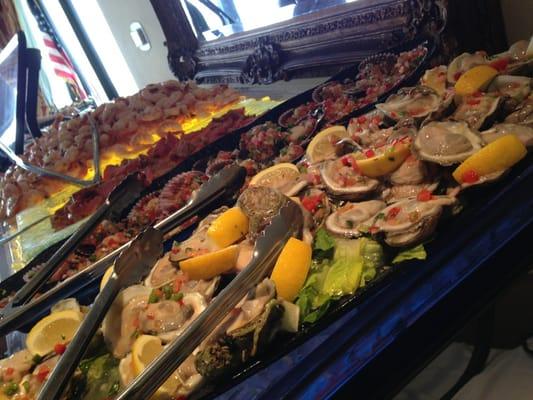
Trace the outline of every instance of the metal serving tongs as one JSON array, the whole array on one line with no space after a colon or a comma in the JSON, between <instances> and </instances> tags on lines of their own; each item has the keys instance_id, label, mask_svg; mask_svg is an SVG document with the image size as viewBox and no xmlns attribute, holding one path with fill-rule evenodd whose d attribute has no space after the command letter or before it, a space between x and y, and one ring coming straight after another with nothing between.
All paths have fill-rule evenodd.
<instances>
[{"instance_id":1,"label":"metal serving tongs","mask_svg":"<svg viewBox=\"0 0 533 400\"><path fill-rule=\"evenodd\" d=\"M23 286L17 292L12 300L2 311L2 315L6 315L13 307L17 307L27 303L48 280L54 273L64 260L105 217L115 219L119 216L138 199L144 187L141 181L137 179L135 175L129 175L110 193L105 202L52 256L40 270Z\"/></svg>"},{"instance_id":2,"label":"metal serving tongs","mask_svg":"<svg viewBox=\"0 0 533 400\"><path fill-rule=\"evenodd\" d=\"M281 209L279 213L265 229L263 233L256 242L252 259L245 269L236 276L213 300L209 305L189 326L180 336L170 343L158 357L123 391L117 396L115 400L144 400L149 398L183 362L205 338L209 336L245 295L269 273L286 242L292 236L300 234L303 226L303 216L300 207L294 202L287 199L287 203Z\"/></svg>"},{"instance_id":3,"label":"metal serving tongs","mask_svg":"<svg viewBox=\"0 0 533 400\"><path fill-rule=\"evenodd\" d=\"M153 228L148 228L140 234L121 252L114 265L114 271L104 287L95 300L90 310L79 327L73 339L69 344L65 352L60 358L50 377L40 392L38 399L44 399L48 400L59 399L64 389L84 354L92 338L120 290L139 282L147 275L152 267L163 252L163 236L162 232Z\"/></svg>"},{"instance_id":4,"label":"metal serving tongs","mask_svg":"<svg viewBox=\"0 0 533 400\"><path fill-rule=\"evenodd\" d=\"M188 204L153 226L165 234L165 235L195 216L207 212L233 199L243 185L246 175L246 169L237 165L232 165L223 169L202 185L195 195ZM23 326L29 315L37 316L61 299L71 296L98 280L123 250L129 246L128 242L82 271L52 288L28 304L14 308L0 320L0 336L4 335L15 329Z\"/></svg>"}]
</instances>

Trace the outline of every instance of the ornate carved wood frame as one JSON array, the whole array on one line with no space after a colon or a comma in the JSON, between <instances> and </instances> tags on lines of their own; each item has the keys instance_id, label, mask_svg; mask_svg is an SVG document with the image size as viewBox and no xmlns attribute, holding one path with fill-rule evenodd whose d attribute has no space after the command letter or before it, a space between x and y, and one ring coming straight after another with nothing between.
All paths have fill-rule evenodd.
<instances>
[{"instance_id":1,"label":"ornate carved wood frame","mask_svg":"<svg viewBox=\"0 0 533 400\"><path fill-rule=\"evenodd\" d=\"M167 41L169 66L178 79L194 79L203 83L258 83L267 84L279 79L330 75L346 65L361 59L370 54L402 43L412 39L423 31L439 31L445 20L445 11L439 0L361 0L296 17L289 21L207 42L199 41L190 25L179 0L150 0L159 19Z\"/></svg>"}]
</instances>

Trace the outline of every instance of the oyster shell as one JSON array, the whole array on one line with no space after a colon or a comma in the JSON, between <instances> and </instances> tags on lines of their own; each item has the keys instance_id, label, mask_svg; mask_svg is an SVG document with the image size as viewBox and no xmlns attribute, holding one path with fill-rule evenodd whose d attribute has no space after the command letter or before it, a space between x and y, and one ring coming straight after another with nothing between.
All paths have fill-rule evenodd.
<instances>
[{"instance_id":1,"label":"oyster shell","mask_svg":"<svg viewBox=\"0 0 533 400\"><path fill-rule=\"evenodd\" d=\"M386 207L386 205L383 201L375 200L363 201L365 202L353 203L349 202L340 207L334 212L328 216L325 223L326 229L330 232L337 235L341 235L345 237L355 237L361 234L357 228L362 223L368 220L382 209Z\"/></svg>"},{"instance_id":2,"label":"oyster shell","mask_svg":"<svg viewBox=\"0 0 533 400\"><path fill-rule=\"evenodd\" d=\"M498 110L501 103L501 97L490 94L484 94L482 95L474 95L462 97L461 102L454 113L452 114L451 119L458 121L464 121L468 124L470 128L477 130L482 129L483 126L486 126Z\"/></svg>"},{"instance_id":3,"label":"oyster shell","mask_svg":"<svg viewBox=\"0 0 533 400\"><path fill-rule=\"evenodd\" d=\"M379 185L379 181L360 174L358 170L344 164L343 159L349 155L342 158L330 161L326 161L322 166L320 170L321 177L328 193L341 199L352 200L356 200L361 198L376 190Z\"/></svg>"},{"instance_id":4,"label":"oyster shell","mask_svg":"<svg viewBox=\"0 0 533 400\"><path fill-rule=\"evenodd\" d=\"M415 140L414 145L421 159L431 161L443 165L449 165L463 161L468 157L481 148L483 143L478 134L471 130L465 122L459 122L448 121L444 122L431 122L424 126L419 132Z\"/></svg>"},{"instance_id":5,"label":"oyster shell","mask_svg":"<svg viewBox=\"0 0 533 400\"><path fill-rule=\"evenodd\" d=\"M385 240L388 245L395 247L400 247L412 245L423 240L433 233L442 212L443 206L448 206L454 204L456 200L454 197L444 196L434 196L433 199L426 201L419 201L415 199L407 199L390 205L384 209L364 224L376 231L380 231L385 233Z\"/></svg>"},{"instance_id":6,"label":"oyster shell","mask_svg":"<svg viewBox=\"0 0 533 400\"><path fill-rule=\"evenodd\" d=\"M514 112L506 117L505 122L508 123L527 125L528 126L533 127L533 97L531 94L527 99L522 102L514 111Z\"/></svg>"},{"instance_id":7,"label":"oyster shell","mask_svg":"<svg viewBox=\"0 0 533 400\"><path fill-rule=\"evenodd\" d=\"M529 126L510 123L503 123L494 125L491 129L481 132L481 137L487 144L495 140L504 135L511 134L515 134L523 144L527 147L533 147L533 127Z\"/></svg>"},{"instance_id":8,"label":"oyster shell","mask_svg":"<svg viewBox=\"0 0 533 400\"><path fill-rule=\"evenodd\" d=\"M447 75L447 79L449 83L455 84L461 75L468 70L476 66L481 65L487 64L488 60L485 53L477 52L473 54L467 53L463 53L455 58L448 66Z\"/></svg>"},{"instance_id":9,"label":"oyster shell","mask_svg":"<svg viewBox=\"0 0 533 400\"><path fill-rule=\"evenodd\" d=\"M501 95L510 97L520 102L527 98L531 91L531 86L533 81L530 77L507 75L500 75L494 78L488 89L489 92L496 92Z\"/></svg>"},{"instance_id":10,"label":"oyster shell","mask_svg":"<svg viewBox=\"0 0 533 400\"><path fill-rule=\"evenodd\" d=\"M248 216L249 220L250 233L257 234L263 229L278 212L280 208L286 203L286 197L277 190L265 187L257 186L252 186L243 191L238 200L238 204L242 211Z\"/></svg>"},{"instance_id":11,"label":"oyster shell","mask_svg":"<svg viewBox=\"0 0 533 400\"><path fill-rule=\"evenodd\" d=\"M435 90L438 94L442 96L446 89L447 66L441 65L428 70L427 69L420 81L421 85L430 87Z\"/></svg>"},{"instance_id":12,"label":"oyster shell","mask_svg":"<svg viewBox=\"0 0 533 400\"><path fill-rule=\"evenodd\" d=\"M390 96L385 103L377 104L376 107L390 118L396 121L406 117L417 118L423 118L433 112L438 110L441 105L441 99L438 93L430 87L423 86L401 88L397 93Z\"/></svg>"}]
</instances>

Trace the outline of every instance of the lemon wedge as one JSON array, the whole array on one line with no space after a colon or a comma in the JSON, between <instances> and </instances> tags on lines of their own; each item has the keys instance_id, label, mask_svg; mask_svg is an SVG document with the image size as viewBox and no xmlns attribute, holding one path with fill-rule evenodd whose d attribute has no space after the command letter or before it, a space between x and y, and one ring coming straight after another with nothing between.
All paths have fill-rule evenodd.
<instances>
[{"instance_id":1,"label":"lemon wedge","mask_svg":"<svg viewBox=\"0 0 533 400\"><path fill-rule=\"evenodd\" d=\"M112 266L107 269L102 277L100 284L100 291L102 291L102 290L107 283L114 271L114 267Z\"/></svg>"},{"instance_id":2,"label":"lemon wedge","mask_svg":"<svg viewBox=\"0 0 533 400\"><path fill-rule=\"evenodd\" d=\"M83 313L73 310L56 311L39 321L30 331L26 339L26 347L32 354L42 356L52 353L56 344L63 344L71 341L83 319Z\"/></svg>"},{"instance_id":3,"label":"lemon wedge","mask_svg":"<svg viewBox=\"0 0 533 400\"><path fill-rule=\"evenodd\" d=\"M132 347L132 366L135 376L139 375L163 350L163 346L160 338L156 336L146 335L140 335L135 341ZM152 398L155 399L168 399L173 398L173 396L180 384L179 377L174 373L170 378L165 381Z\"/></svg>"},{"instance_id":4,"label":"lemon wedge","mask_svg":"<svg viewBox=\"0 0 533 400\"><path fill-rule=\"evenodd\" d=\"M306 154L310 163L315 163L335 157L335 144L338 140L349 137L349 134L344 126L333 126L319 132L311 141L307 147Z\"/></svg>"},{"instance_id":5,"label":"lemon wedge","mask_svg":"<svg viewBox=\"0 0 533 400\"><path fill-rule=\"evenodd\" d=\"M498 70L487 65L480 65L470 69L460 76L455 85L456 94L461 95L469 95L479 91L485 89L495 76L498 75Z\"/></svg>"},{"instance_id":6,"label":"lemon wedge","mask_svg":"<svg viewBox=\"0 0 533 400\"><path fill-rule=\"evenodd\" d=\"M379 177L390 173L397 169L411 153L410 150L410 145L405 143L397 143L386 149L383 153L369 158L361 159L356 160L358 169L360 170L363 175L373 178Z\"/></svg>"},{"instance_id":7,"label":"lemon wedge","mask_svg":"<svg viewBox=\"0 0 533 400\"><path fill-rule=\"evenodd\" d=\"M207 254L201 255L184 260L179 263L181 270L188 275L189 279L198 280L203 279L207 280L219 275L235 267L239 251L239 245L233 245Z\"/></svg>"},{"instance_id":8,"label":"lemon wedge","mask_svg":"<svg viewBox=\"0 0 533 400\"><path fill-rule=\"evenodd\" d=\"M253 177L250 181L250 186L261 186L268 187L276 189L279 186L279 182L284 183L291 180L295 180L299 178L300 174L299 170L294 164L290 163L281 163L275 165L260 172Z\"/></svg>"},{"instance_id":9,"label":"lemon wedge","mask_svg":"<svg viewBox=\"0 0 533 400\"><path fill-rule=\"evenodd\" d=\"M510 134L501 137L490 143L469 157L458 166L453 173L453 177L457 182L462 183L465 181L465 176L473 171L476 176L482 176L501 171L509 168L526 156L527 152L526 148L516 135Z\"/></svg>"},{"instance_id":10,"label":"lemon wedge","mask_svg":"<svg viewBox=\"0 0 533 400\"><path fill-rule=\"evenodd\" d=\"M224 248L236 242L247 234L249 226L248 218L239 207L234 207L224 212L213 221L207 231L207 236L220 248Z\"/></svg>"},{"instance_id":11,"label":"lemon wedge","mask_svg":"<svg viewBox=\"0 0 533 400\"><path fill-rule=\"evenodd\" d=\"M311 260L312 250L310 244L294 238L290 238L282 250L272 271L271 278L275 283L278 296L283 299L292 302L304 284L311 264Z\"/></svg>"}]
</instances>

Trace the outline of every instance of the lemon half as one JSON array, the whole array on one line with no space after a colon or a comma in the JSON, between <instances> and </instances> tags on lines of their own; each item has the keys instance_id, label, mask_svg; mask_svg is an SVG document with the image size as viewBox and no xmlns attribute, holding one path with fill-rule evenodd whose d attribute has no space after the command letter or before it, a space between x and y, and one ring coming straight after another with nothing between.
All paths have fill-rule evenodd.
<instances>
[{"instance_id":1,"label":"lemon half","mask_svg":"<svg viewBox=\"0 0 533 400\"><path fill-rule=\"evenodd\" d=\"M304 284L310 268L312 251L311 246L307 243L295 238L290 238L282 250L271 274L271 278L275 283L278 296L283 299L292 302Z\"/></svg>"},{"instance_id":2,"label":"lemon half","mask_svg":"<svg viewBox=\"0 0 533 400\"><path fill-rule=\"evenodd\" d=\"M210 279L223 273L230 270L235 267L239 251L239 245L233 245L217 251L183 260L179 264L182 271L187 274L190 279L197 280L203 279L205 280Z\"/></svg>"},{"instance_id":3,"label":"lemon half","mask_svg":"<svg viewBox=\"0 0 533 400\"><path fill-rule=\"evenodd\" d=\"M39 321L30 331L26 339L26 347L32 354L42 356L52 353L56 344L63 344L71 341L75 334L83 319L83 313L73 310L65 310L53 313Z\"/></svg>"}]
</instances>

